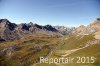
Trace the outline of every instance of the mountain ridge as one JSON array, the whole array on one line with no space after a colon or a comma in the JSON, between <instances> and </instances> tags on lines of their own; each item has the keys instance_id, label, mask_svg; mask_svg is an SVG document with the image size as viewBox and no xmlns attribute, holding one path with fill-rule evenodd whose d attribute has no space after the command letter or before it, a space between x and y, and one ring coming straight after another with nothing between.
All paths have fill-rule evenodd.
<instances>
[{"instance_id":1,"label":"mountain ridge","mask_svg":"<svg viewBox=\"0 0 100 66\"><path fill-rule=\"evenodd\" d=\"M26 36L26 35L35 34L42 34L49 35L54 36L52 35L60 36L68 34L71 32L70 28L65 28L67 29L63 28L63 32L60 32L62 31L58 29L53 26L49 25L42 26L42 25L35 24L31 23L33 22L27 23L16 24L11 22L7 19L0 19L0 41L2 41L6 40L4 41L8 40L12 40L19 39ZM64 32L66 33L63 33Z\"/></svg>"},{"instance_id":2,"label":"mountain ridge","mask_svg":"<svg viewBox=\"0 0 100 66\"><path fill-rule=\"evenodd\" d=\"M44 26L36 24L37 23L33 24L32 22L28 23L26 23L16 24L11 22L7 19L0 19L0 41L13 40L22 38L29 35L40 34L42 34L52 36L60 36L72 34L82 35L86 35L97 32L98 31L100 31L100 25L99 27L100 23L100 18L97 18L97 19L93 21L93 22L86 26L82 25L81 24L78 28L72 27L71 28L63 26L56 26L46 25Z\"/></svg>"},{"instance_id":3,"label":"mountain ridge","mask_svg":"<svg viewBox=\"0 0 100 66\"><path fill-rule=\"evenodd\" d=\"M88 25L87 26L81 25L73 31L71 32L79 35L88 35L94 33L98 31L100 31L100 18L98 18L96 19Z\"/></svg>"}]
</instances>

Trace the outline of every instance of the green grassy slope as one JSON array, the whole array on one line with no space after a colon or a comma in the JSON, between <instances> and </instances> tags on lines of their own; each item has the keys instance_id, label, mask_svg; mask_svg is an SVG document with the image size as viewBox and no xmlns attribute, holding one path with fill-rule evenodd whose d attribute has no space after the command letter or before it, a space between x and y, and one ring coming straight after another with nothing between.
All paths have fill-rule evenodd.
<instances>
[{"instance_id":1,"label":"green grassy slope","mask_svg":"<svg viewBox=\"0 0 100 66\"><path fill-rule=\"evenodd\" d=\"M98 66L100 65L100 40L97 40L95 39L93 34L89 34L91 35L78 36L72 35L61 37L52 37L48 36L50 37L43 35L43 36L41 35L33 37L32 36L24 39L22 40L17 40L10 42L6 42L0 43L0 50L1 50L8 47L15 46L19 49L13 53L11 53L13 54L9 56L3 55L5 56L0 56L0 66L31 66L29 65L38 66ZM75 58L79 56L80 57L93 57L97 58L94 63L76 63L77 60L74 60L73 63L69 64L58 64L52 63L54 64L49 64L41 63L40 65L39 60L40 56L44 57L53 58L58 58L65 57L63 58L71 57L75 57ZM36 49L35 46L37 45L43 49L40 50ZM48 53L52 52L52 54L51 55ZM98 41L99 41L99 42L95 42ZM87 45L89 46L86 46ZM37 63L39 64L36 64ZM35 64L37 65L34 65Z\"/></svg>"},{"instance_id":2,"label":"green grassy slope","mask_svg":"<svg viewBox=\"0 0 100 66\"><path fill-rule=\"evenodd\" d=\"M0 50L3 50L4 48L8 48L12 46L16 46L17 48L16 52L15 50L11 55L0 55L0 66L29 66L33 64L38 62L40 57L40 56L44 57L48 55L54 47L58 44L59 38L55 37L49 37L45 35L39 35L41 36L37 36L33 37L33 36L25 38L26 39L12 41L4 42L0 43ZM42 49L38 49L38 47L35 48L35 46L38 46Z\"/></svg>"},{"instance_id":3,"label":"green grassy slope","mask_svg":"<svg viewBox=\"0 0 100 66\"><path fill-rule=\"evenodd\" d=\"M68 64L52 64L52 65L48 64L48 66L50 65L50 66L53 66L54 65L54 66L99 66L100 65L100 41L95 43L96 39L94 38L94 35L92 34L91 35L85 35L85 36L75 36L75 35L72 35L62 38L63 39L63 43L60 45L60 47L57 48L54 52L52 53L51 58L61 58L62 57L62 55L66 55L66 56L64 56L64 58L71 57L72 59L73 57L76 58L73 62L73 63L68 63ZM88 57L91 58L92 57L96 58L94 63L87 63L88 61L86 60L86 62L85 63L76 63L77 60L77 57L85 57L85 58ZM37 64L36 66L43 66L44 64ZM72 51L69 50L75 50L75 49L79 49L80 50L74 51L73 53ZM65 54L72 52L71 54L68 55ZM89 43L90 43L89 46L86 46ZM65 39L67 38L67 40L64 40ZM82 49L79 49L79 48L82 48ZM84 47L85 45L86 47ZM69 51L69 52L66 51ZM92 41L92 42L91 42ZM94 43L93 43L94 42ZM92 45L91 45L92 44ZM83 47L84 47L84 48ZM67 53L66 53L67 52ZM91 59L90 59L91 60ZM47 64L46 65L47 65Z\"/></svg>"}]
</instances>

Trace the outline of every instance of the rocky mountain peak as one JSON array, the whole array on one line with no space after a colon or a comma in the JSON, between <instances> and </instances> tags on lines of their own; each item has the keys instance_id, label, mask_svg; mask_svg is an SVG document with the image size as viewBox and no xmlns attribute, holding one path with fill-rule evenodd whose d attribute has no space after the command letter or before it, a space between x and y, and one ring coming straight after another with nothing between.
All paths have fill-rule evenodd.
<instances>
[{"instance_id":1,"label":"rocky mountain peak","mask_svg":"<svg viewBox=\"0 0 100 66\"><path fill-rule=\"evenodd\" d=\"M94 28L96 30L100 30L100 18L98 18L92 22L89 26L92 28Z\"/></svg>"},{"instance_id":2,"label":"rocky mountain peak","mask_svg":"<svg viewBox=\"0 0 100 66\"><path fill-rule=\"evenodd\" d=\"M100 20L100 18L97 18L97 20Z\"/></svg>"},{"instance_id":3,"label":"rocky mountain peak","mask_svg":"<svg viewBox=\"0 0 100 66\"><path fill-rule=\"evenodd\" d=\"M61 35L57 30L57 29L50 25L40 26L42 25L34 24L31 22L27 24L28 23L17 24L13 23L6 19L0 19L0 41L13 40L23 38L26 36L30 35L31 33L31 35L34 34L48 34L49 33L51 35L55 34L56 35Z\"/></svg>"},{"instance_id":4,"label":"rocky mountain peak","mask_svg":"<svg viewBox=\"0 0 100 66\"><path fill-rule=\"evenodd\" d=\"M95 32L100 31L100 18L96 18L98 19L95 19L92 23L87 26L82 25L75 29L77 30L73 31L74 33L83 35L87 35Z\"/></svg>"},{"instance_id":5,"label":"rocky mountain peak","mask_svg":"<svg viewBox=\"0 0 100 66\"><path fill-rule=\"evenodd\" d=\"M46 29L46 30L53 31L57 31L55 28L50 25L46 25L42 27Z\"/></svg>"},{"instance_id":6,"label":"rocky mountain peak","mask_svg":"<svg viewBox=\"0 0 100 66\"><path fill-rule=\"evenodd\" d=\"M0 19L0 23L7 22L5 23L10 23L8 19Z\"/></svg>"},{"instance_id":7,"label":"rocky mountain peak","mask_svg":"<svg viewBox=\"0 0 100 66\"><path fill-rule=\"evenodd\" d=\"M97 18L97 19L93 21L90 25L100 25L100 18Z\"/></svg>"},{"instance_id":8,"label":"rocky mountain peak","mask_svg":"<svg viewBox=\"0 0 100 66\"><path fill-rule=\"evenodd\" d=\"M25 23L21 23L23 24L19 24L18 27L19 28L23 30L29 30L29 25Z\"/></svg>"},{"instance_id":9,"label":"rocky mountain peak","mask_svg":"<svg viewBox=\"0 0 100 66\"><path fill-rule=\"evenodd\" d=\"M75 28L76 27L71 27L71 28L63 26L54 26L54 28L56 28L59 32L60 33L64 35L67 35L71 33Z\"/></svg>"},{"instance_id":10,"label":"rocky mountain peak","mask_svg":"<svg viewBox=\"0 0 100 66\"><path fill-rule=\"evenodd\" d=\"M7 27L10 22L6 19L0 19L0 28L2 28Z\"/></svg>"},{"instance_id":11,"label":"rocky mountain peak","mask_svg":"<svg viewBox=\"0 0 100 66\"><path fill-rule=\"evenodd\" d=\"M31 26L35 25L31 22L28 24Z\"/></svg>"},{"instance_id":12,"label":"rocky mountain peak","mask_svg":"<svg viewBox=\"0 0 100 66\"><path fill-rule=\"evenodd\" d=\"M3 28L7 29L6 28L10 30L14 30L14 29L17 25L15 23L11 23L9 20L5 19L0 19L0 29L5 29Z\"/></svg>"}]
</instances>

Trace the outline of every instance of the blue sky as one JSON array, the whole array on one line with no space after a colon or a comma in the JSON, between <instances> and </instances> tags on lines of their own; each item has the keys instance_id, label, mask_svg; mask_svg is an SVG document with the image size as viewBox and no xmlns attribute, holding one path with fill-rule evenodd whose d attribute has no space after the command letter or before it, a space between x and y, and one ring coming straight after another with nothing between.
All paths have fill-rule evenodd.
<instances>
[{"instance_id":1,"label":"blue sky","mask_svg":"<svg viewBox=\"0 0 100 66\"><path fill-rule=\"evenodd\" d=\"M20 23L29 23L30 21L34 23L37 23L41 25L51 24L52 25L56 25L73 26L78 26L82 24L86 25L90 23L90 22L96 18L100 17L100 0L0 0L0 19L2 18L6 18L10 20L11 22Z\"/></svg>"}]
</instances>

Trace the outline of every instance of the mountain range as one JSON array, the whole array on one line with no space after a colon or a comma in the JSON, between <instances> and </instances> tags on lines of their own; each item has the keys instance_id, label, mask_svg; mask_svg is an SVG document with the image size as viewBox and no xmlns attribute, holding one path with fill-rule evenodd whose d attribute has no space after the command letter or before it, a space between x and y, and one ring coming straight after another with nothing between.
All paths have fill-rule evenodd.
<instances>
[{"instance_id":1,"label":"mountain range","mask_svg":"<svg viewBox=\"0 0 100 66\"><path fill-rule=\"evenodd\" d=\"M0 19L0 66L67 66L99 66L100 64L100 18L98 18L96 19L88 25L86 26L82 25L76 28L74 27L68 28L70 27L60 26L55 26L47 25L43 26L41 25L35 24L31 22L27 24L25 23L20 24L16 24L11 22L7 19ZM60 64L54 63L50 64L46 63L40 63L40 57L52 58L56 58L77 57L82 57L89 58L94 57L96 58L94 63L87 63L87 61L84 63L74 63L77 61L75 60L74 59L73 63L66 64L58 63ZM92 59L93 61L93 58Z\"/></svg>"},{"instance_id":2,"label":"mountain range","mask_svg":"<svg viewBox=\"0 0 100 66\"><path fill-rule=\"evenodd\" d=\"M86 35L97 32L98 31L100 31L100 18L98 18L96 19L88 25L87 26L81 25L72 32L75 33L79 35Z\"/></svg>"},{"instance_id":3,"label":"mountain range","mask_svg":"<svg viewBox=\"0 0 100 66\"><path fill-rule=\"evenodd\" d=\"M49 25L41 26L43 25L34 24L31 22L27 24L25 23L20 24L16 24L11 22L7 19L0 19L0 41L4 41L9 40L19 39L29 35L42 34L51 35L52 36L53 35L60 36L68 34L73 30L75 29L73 28L67 28L63 26L53 26Z\"/></svg>"},{"instance_id":4,"label":"mountain range","mask_svg":"<svg viewBox=\"0 0 100 66\"><path fill-rule=\"evenodd\" d=\"M82 25L81 25L77 28L73 27L71 28L63 26L53 26L49 25L41 26L43 25L34 24L31 22L27 24L26 23L16 24L11 22L7 19L0 19L0 41L4 41L17 39L24 38L26 36L38 34L45 34L51 36L55 36L53 35L57 36L61 36L66 35L73 33L79 35L87 35L95 32L100 31L100 18L98 18L95 20L90 24L86 26Z\"/></svg>"}]
</instances>

